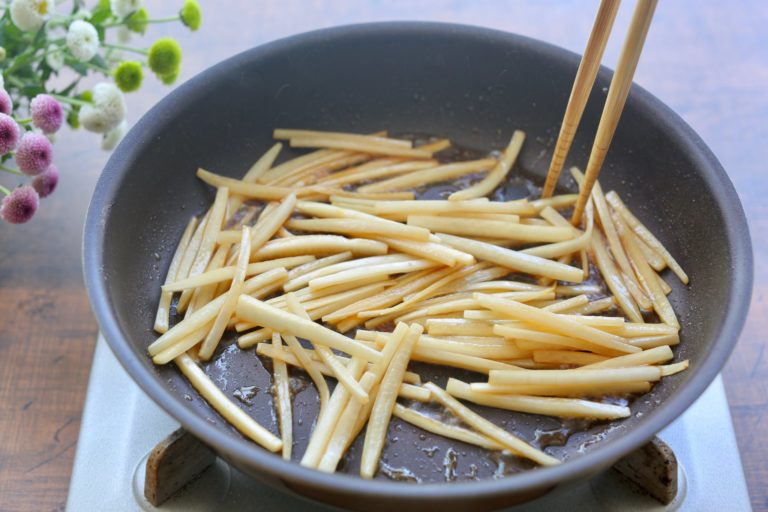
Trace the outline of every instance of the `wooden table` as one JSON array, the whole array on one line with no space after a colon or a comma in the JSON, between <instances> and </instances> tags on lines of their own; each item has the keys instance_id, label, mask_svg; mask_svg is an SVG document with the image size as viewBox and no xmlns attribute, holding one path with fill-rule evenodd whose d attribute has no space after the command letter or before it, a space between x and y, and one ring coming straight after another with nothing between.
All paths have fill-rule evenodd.
<instances>
[{"instance_id":1,"label":"wooden table","mask_svg":"<svg viewBox=\"0 0 768 512\"><path fill-rule=\"evenodd\" d=\"M108 154L98 149L98 136L64 130L57 139L55 160L63 176L58 192L44 202L35 220L22 227L0 225L0 483L0 511L64 509L97 326L91 313L81 279L80 249L82 224L89 197ZM635 79L680 113L699 133L723 162L737 188L750 220L756 258L755 288L750 316L738 346L724 373L738 440L755 510L768 510L768 362L762 337L768 330L768 311L764 297L768 283L768 202L768 174L764 170L768 156L764 138L768 113L768 31L768 4L757 0L739 3L738 10L716 0L661 2ZM324 3L296 0L241 2L202 2L205 10L203 29L192 35L182 26L151 26L147 40L167 33L176 36L186 50L180 82L221 59L265 41L316 28L356 22L395 19L426 19L483 25L533 36L581 52L588 33L597 2L570 1L408 2L391 2L373 7L354 0L331 0ZM129 119L134 121L168 90L150 76L141 91L128 96ZM170 15L168 2L146 1L152 16ZM616 24L623 34L631 12L631 2L626 2ZM606 62L613 66L621 46L618 37L606 52ZM11 187L13 180L2 175L1 182Z\"/></svg>"}]
</instances>

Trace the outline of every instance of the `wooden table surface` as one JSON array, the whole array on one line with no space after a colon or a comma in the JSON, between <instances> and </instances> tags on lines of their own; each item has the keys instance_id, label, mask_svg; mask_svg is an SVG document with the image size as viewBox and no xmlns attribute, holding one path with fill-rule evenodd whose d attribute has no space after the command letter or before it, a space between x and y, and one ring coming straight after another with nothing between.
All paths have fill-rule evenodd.
<instances>
[{"instance_id":1,"label":"wooden table surface","mask_svg":"<svg viewBox=\"0 0 768 512\"><path fill-rule=\"evenodd\" d=\"M63 130L55 147L55 161L63 175L58 192L44 202L34 221L22 227L0 224L0 481L0 511L59 510L64 508L97 327L88 303L81 276L80 250L83 219L92 190L108 155L100 149L97 135ZM755 287L749 319L736 349L723 373L754 510L768 511L768 364L763 337L768 330L768 310L764 297L768 283L768 174L764 170L768 157L764 137L768 116L768 3L756 0L730 6L716 0L660 2L635 79L684 117L717 154L736 186L750 221L755 254ZM487 26L533 36L581 52L597 6L597 1L417 1L361 2L354 0L266 0L259 2L203 2L204 26L194 35L181 26L152 25L146 40L165 34L177 36L185 50L181 82L219 60L266 41L316 28L357 22L402 19L439 20ZM134 121L169 90L150 77L141 91L128 96L129 120ZM151 16L172 14L171 2L145 1ZM625 2L617 20L617 33L625 33L633 2ZM619 51L621 36L609 44L605 62L613 67ZM15 184L5 174L0 179L7 187Z\"/></svg>"}]
</instances>

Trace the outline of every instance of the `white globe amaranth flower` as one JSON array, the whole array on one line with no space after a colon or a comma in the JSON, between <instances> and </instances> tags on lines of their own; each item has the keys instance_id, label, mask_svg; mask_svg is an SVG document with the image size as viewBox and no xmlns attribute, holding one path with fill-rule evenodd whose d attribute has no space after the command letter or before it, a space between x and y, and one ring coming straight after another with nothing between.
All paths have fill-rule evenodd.
<instances>
[{"instance_id":1,"label":"white globe amaranth flower","mask_svg":"<svg viewBox=\"0 0 768 512\"><path fill-rule=\"evenodd\" d=\"M98 84L93 88L92 95L92 103L81 107L78 117L80 124L87 130L97 133L106 133L116 128L125 119L126 111L126 106L123 94L114 84L102 82Z\"/></svg>"},{"instance_id":2,"label":"white globe amaranth flower","mask_svg":"<svg viewBox=\"0 0 768 512\"><path fill-rule=\"evenodd\" d=\"M110 0L110 8L113 14L119 18L124 18L141 8L142 4L141 0Z\"/></svg>"},{"instance_id":3,"label":"white globe amaranth flower","mask_svg":"<svg viewBox=\"0 0 768 512\"><path fill-rule=\"evenodd\" d=\"M99 41L98 34L94 26L88 22L81 20L75 20L70 24L66 38L66 44L71 54L78 60L83 62L91 60L96 54L99 47Z\"/></svg>"},{"instance_id":4,"label":"white globe amaranth flower","mask_svg":"<svg viewBox=\"0 0 768 512\"><path fill-rule=\"evenodd\" d=\"M12 0L10 7L11 21L20 29L26 31L37 31L42 26L49 11L51 4L48 0Z\"/></svg>"},{"instance_id":5,"label":"white globe amaranth flower","mask_svg":"<svg viewBox=\"0 0 768 512\"><path fill-rule=\"evenodd\" d=\"M58 47L54 45L49 45L46 51L45 61L50 68L55 71L60 71L64 64L64 52L63 48Z\"/></svg>"},{"instance_id":6,"label":"white globe amaranth flower","mask_svg":"<svg viewBox=\"0 0 768 512\"><path fill-rule=\"evenodd\" d=\"M117 127L104 134L102 140L101 144L101 148L104 150L110 151L114 149L123 138L127 131L127 121L124 119Z\"/></svg>"}]
</instances>

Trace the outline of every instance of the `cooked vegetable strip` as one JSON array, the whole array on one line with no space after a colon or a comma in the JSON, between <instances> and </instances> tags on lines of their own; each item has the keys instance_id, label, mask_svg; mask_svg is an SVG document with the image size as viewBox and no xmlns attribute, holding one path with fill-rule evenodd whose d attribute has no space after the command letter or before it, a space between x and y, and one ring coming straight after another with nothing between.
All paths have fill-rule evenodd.
<instances>
[{"instance_id":1,"label":"cooked vegetable strip","mask_svg":"<svg viewBox=\"0 0 768 512\"><path fill-rule=\"evenodd\" d=\"M349 251L356 255L371 255L386 254L387 250L386 244L372 240L359 239L355 238L350 239L335 235L309 235L305 236L297 236L292 238L276 239L266 243L264 247L252 254L252 258L259 260L265 260L283 257L310 254L317 255Z\"/></svg>"},{"instance_id":2,"label":"cooked vegetable strip","mask_svg":"<svg viewBox=\"0 0 768 512\"><path fill-rule=\"evenodd\" d=\"M430 232L426 229L405 225L362 212L337 206L307 201L299 201L296 209L303 214L322 218L331 219L337 224L342 224L338 219L347 219L356 222L350 222L349 226L361 226L360 220L364 222L361 233L375 234L398 237L420 241L429 241ZM350 228L348 232L354 231Z\"/></svg>"},{"instance_id":3,"label":"cooked vegetable strip","mask_svg":"<svg viewBox=\"0 0 768 512\"><path fill-rule=\"evenodd\" d=\"M501 370L518 370L516 366L498 361L474 356L443 351L438 352L430 349L424 349L418 346L413 349L411 356L411 360L429 363L436 364L488 374L491 369Z\"/></svg>"},{"instance_id":4,"label":"cooked vegetable strip","mask_svg":"<svg viewBox=\"0 0 768 512\"><path fill-rule=\"evenodd\" d=\"M372 212L377 215L395 215L400 217L396 220L406 220L407 216L416 214L427 215L437 215L441 214L456 215L463 213L515 214L524 215L531 215L537 212L526 199L501 202L491 202L484 198L462 201L432 200L390 201L375 201L370 203ZM331 200L335 200L332 195Z\"/></svg>"},{"instance_id":5,"label":"cooked vegetable strip","mask_svg":"<svg viewBox=\"0 0 768 512\"><path fill-rule=\"evenodd\" d=\"M541 211L549 207L556 209L559 208L565 208L574 205L578 198L578 194L563 194L547 198L541 198L530 202L530 205L537 211Z\"/></svg>"},{"instance_id":6,"label":"cooked vegetable strip","mask_svg":"<svg viewBox=\"0 0 768 512\"><path fill-rule=\"evenodd\" d=\"M669 346L665 345L659 347L653 348L636 353L609 359L601 362L597 362L583 367L580 369L615 368L624 368L636 366L657 364L671 360L674 356Z\"/></svg>"},{"instance_id":7,"label":"cooked vegetable strip","mask_svg":"<svg viewBox=\"0 0 768 512\"><path fill-rule=\"evenodd\" d=\"M192 277L172 282L163 286L162 291L175 292L190 288L194 288L229 280L235 276L236 270L236 266L228 266L214 270L210 270ZM246 276L250 276L257 275L272 269L281 267L286 269L296 267L303 264L316 261L315 256L294 256L248 264L246 271Z\"/></svg>"},{"instance_id":8,"label":"cooked vegetable strip","mask_svg":"<svg viewBox=\"0 0 768 512\"><path fill-rule=\"evenodd\" d=\"M214 297L220 295L218 292L218 284L209 284L190 291L192 292L192 297L185 311L185 318L201 307L206 304ZM231 246L227 244L218 246L209 262L206 271L213 271L222 267L225 262ZM182 297L185 295L182 292Z\"/></svg>"},{"instance_id":9,"label":"cooked vegetable strip","mask_svg":"<svg viewBox=\"0 0 768 512\"><path fill-rule=\"evenodd\" d=\"M282 441L282 455L284 459L290 460L291 458L293 439L292 418L292 410L289 378L286 363L276 358L273 362L273 385L280 432ZM272 336L272 342L273 346L280 348L282 345L280 334L274 333Z\"/></svg>"},{"instance_id":10,"label":"cooked vegetable strip","mask_svg":"<svg viewBox=\"0 0 768 512\"><path fill-rule=\"evenodd\" d=\"M354 153L336 150L318 150L292 159L278 165L263 174L258 181L262 183L268 183L277 179L296 176L309 168L329 162L339 158L349 156Z\"/></svg>"},{"instance_id":11,"label":"cooked vegetable strip","mask_svg":"<svg viewBox=\"0 0 768 512\"><path fill-rule=\"evenodd\" d=\"M552 224L561 227L567 227L560 221L563 221L577 233L576 237L566 241L549 244L522 250L523 253L544 258L555 258L576 252L584 249L589 246L589 243L592 237L594 224L591 203L586 207L586 219L587 229L582 233L572 227L569 222L551 207L547 207L542 212L542 216L546 215L551 219L557 221Z\"/></svg>"},{"instance_id":12,"label":"cooked vegetable strip","mask_svg":"<svg viewBox=\"0 0 768 512\"><path fill-rule=\"evenodd\" d=\"M289 280L283 288L287 291L295 291L305 287L313 280L321 277L335 274L346 270L363 268L374 265L408 262L415 260L411 256L399 254L389 254L382 256L376 256L354 259L350 261L343 261L312 270Z\"/></svg>"},{"instance_id":13,"label":"cooked vegetable strip","mask_svg":"<svg viewBox=\"0 0 768 512\"><path fill-rule=\"evenodd\" d=\"M376 239L386 244L391 248L402 252L408 254L429 259L449 266L460 265L470 265L476 262L474 257L466 252L459 251L444 244L432 242L422 242L384 237L376 237Z\"/></svg>"},{"instance_id":14,"label":"cooked vegetable strip","mask_svg":"<svg viewBox=\"0 0 768 512\"><path fill-rule=\"evenodd\" d=\"M313 322L268 305L263 302L241 294L236 309L238 317L278 332L291 334L352 355L361 357L372 362L378 361L381 357L379 352L334 331Z\"/></svg>"},{"instance_id":15,"label":"cooked vegetable strip","mask_svg":"<svg viewBox=\"0 0 768 512\"><path fill-rule=\"evenodd\" d=\"M407 273L432 268L438 265L435 262L427 260L414 260L374 265L366 267L346 270L330 275L319 277L310 281L309 286L313 289L319 289L340 284L346 282L356 281L362 278L370 277L380 275L388 276L394 274Z\"/></svg>"},{"instance_id":16,"label":"cooked vegetable strip","mask_svg":"<svg viewBox=\"0 0 768 512\"><path fill-rule=\"evenodd\" d=\"M389 222L372 222L361 219L295 219L288 221L286 228L306 232L318 232L353 235L358 235L399 236L418 241L428 241L430 233L428 229L413 226L393 225Z\"/></svg>"},{"instance_id":17,"label":"cooked vegetable strip","mask_svg":"<svg viewBox=\"0 0 768 512\"><path fill-rule=\"evenodd\" d=\"M495 237L506 238L533 243L538 242L556 242L573 239L572 228L533 226L502 221L479 219L464 219L456 217L409 215L407 221L408 225L423 227L435 232L468 236L482 236L487 233L493 233Z\"/></svg>"},{"instance_id":18,"label":"cooked vegetable strip","mask_svg":"<svg viewBox=\"0 0 768 512\"><path fill-rule=\"evenodd\" d=\"M336 187L373 180L436 167L438 165L436 160L408 161L399 163L395 160L388 160L382 159L373 161L363 165L334 173L318 181L322 185Z\"/></svg>"},{"instance_id":19,"label":"cooked vegetable strip","mask_svg":"<svg viewBox=\"0 0 768 512\"><path fill-rule=\"evenodd\" d=\"M620 239L624 245L643 286L648 291L654 309L664 323L679 328L680 325L672 307L666 295L660 286L655 272L646 261L639 247L631 233L620 221L618 226Z\"/></svg>"},{"instance_id":20,"label":"cooked vegetable strip","mask_svg":"<svg viewBox=\"0 0 768 512\"><path fill-rule=\"evenodd\" d=\"M535 350L532 352L533 360L540 363L551 363L561 365L572 365L583 366L607 360L608 357L586 352L563 350Z\"/></svg>"},{"instance_id":21,"label":"cooked vegetable strip","mask_svg":"<svg viewBox=\"0 0 768 512\"><path fill-rule=\"evenodd\" d=\"M511 371L507 370L490 370L489 375L489 383L493 384L514 385L529 385L533 384L556 385L587 384L599 385L623 382L656 381L661 378L661 370L654 366L638 366L618 369L612 368L534 371L526 370Z\"/></svg>"},{"instance_id":22,"label":"cooked vegetable strip","mask_svg":"<svg viewBox=\"0 0 768 512\"><path fill-rule=\"evenodd\" d=\"M296 203L296 196L293 194L289 194L281 201L280 205L265 218L258 223L250 242L250 252L252 254L261 249L268 240L270 240L291 215Z\"/></svg>"},{"instance_id":23,"label":"cooked vegetable strip","mask_svg":"<svg viewBox=\"0 0 768 512\"><path fill-rule=\"evenodd\" d=\"M355 140L321 136L303 137L290 138L290 143L291 147L304 148L332 148L363 152L378 155L387 155L416 158L431 158L432 153L428 151L373 141Z\"/></svg>"},{"instance_id":24,"label":"cooked vegetable strip","mask_svg":"<svg viewBox=\"0 0 768 512\"><path fill-rule=\"evenodd\" d=\"M689 280L687 275L682 268L656 237L634 216L615 192L612 191L606 194L606 199L614 209L632 229L640 239L652 249L660 254L669 267L678 277L684 284L688 284Z\"/></svg>"},{"instance_id":25,"label":"cooked vegetable strip","mask_svg":"<svg viewBox=\"0 0 768 512\"><path fill-rule=\"evenodd\" d=\"M409 362L412 349L418 340L423 330L420 325L411 325L403 341L399 344L382 380L371 411L361 459L361 475L365 478L372 478L375 474L380 456L384 446L387 430L397 396L398 391L402 384L403 376Z\"/></svg>"},{"instance_id":26,"label":"cooked vegetable strip","mask_svg":"<svg viewBox=\"0 0 768 512\"><path fill-rule=\"evenodd\" d=\"M517 129L513 134L509 144L503 153L499 162L489 174L478 183L470 187L454 193L449 196L449 200L454 201L465 200L489 195L494 190L498 187L505 178L513 166L519 154L525 139L525 133Z\"/></svg>"},{"instance_id":27,"label":"cooked vegetable strip","mask_svg":"<svg viewBox=\"0 0 768 512\"><path fill-rule=\"evenodd\" d=\"M192 217L184 231L173 256L166 275L165 284L171 283L176 279L183 259L193 233L197 224L197 217ZM170 310L173 292L163 288L161 294L157 310L154 326L154 330L161 334L165 333L169 327L169 322Z\"/></svg>"},{"instance_id":28,"label":"cooked vegetable strip","mask_svg":"<svg viewBox=\"0 0 768 512\"><path fill-rule=\"evenodd\" d=\"M584 277L580 269L535 256L477 241L446 234L438 234L439 238L454 248L472 254L476 259L492 262L510 269L560 280L575 282L582 282Z\"/></svg>"},{"instance_id":29,"label":"cooked vegetable strip","mask_svg":"<svg viewBox=\"0 0 768 512\"><path fill-rule=\"evenodd\" d=\"M592 199L593 201L612 255L621 270L621 275L628 290L633 298L642 309L647 310L651 309L651 303L649 299L641 288L640 282L636 279L635 274L624 247L621 242L618 233L601 187L599 182L595 182L592 191Z\"/></svg>"},{"instance_id":30,"label":"cooked vegetable strip","mask_svg":"<svg viewBox=\"0 0 768 512\"><path fill-rule=\"evenodd\" d=\"M276 452L282 448L282 441L258 423L235 404L223 393L188 355L182 354L175 359L176 364L184 375L210 405L230 423L234 426L244 435L270 451Z\"/></svg>"},{"instance_id":31,"label":"cooked vegetable strip","mask_svg":"<svg viewBox=\"0 0 768 512\"><path fill-rule=\"evenodd\" d=\"M644 382L634 382L602 384L537 385L500 385L484 383L473 383L469 385L473 392L506 395L556 396L602 396L614 394L635 393L644 393L649 391L651 387L650 383Z\"/></svg>"},{"instance_id":32,"label":"cooked vegetable strip","mask_svg":"<svg viewBox=\"0 0 768 512\"><path fill-rule=\"evenodd\" d=\"M666 335L662 335L642 337L629 338L629 343L645 350L656 347L666 345L672 346L680 343L679 334L668 334Z\"/></svg>"},{"instance_id":33,"label":"cooked vegetable strip","mask_svg":"<svg viewBox=\"0 0 768 512\"><path fill-rule=\"evenodd\" d=\"M265 175L270 169L283 147L282 143L276 143L255 162L242 178L242 181L251 183L255 183Z\"/></svg>"},{"instance_id":34,"label":"cooked vegetable strip","mask_svg":"<svg viewBox=\"0 0 768 512\"><path fill-rule=\"evenodd\" d=\"M292 269L288 274L289 281L315 270L348 260L352 258L352 252L346 251L312 261Z\"/></svg>"},{"instance_id":35,"label":"cooked vegetable strip","mask_svg":"<svg viewBox=\"0 0 768 512\"><path fill-rule=\"evenodd\" d=\"M662 377L670 376L683 371L687 369L689 365L689 361L687 360L680 361L682 362L667 365L663 365L659 367L661 372Z\"/></svg>"},{"instance_id":36,"label":"cooked vegetable strip","mask_svg":"<svg viewBox=\"0 0 768 512\"><path fill-rule=\"evenodd\" d=\"M369 142L373 144L380 144L390 146L405 148L409 148L413 147L413 143L408 140L397 139L376 135L361 135L354 133L330 132L315 130L297 130L281 128L276 128L273 133L273 137L277 139L292 139L306 137L321 137L330 139L356 141L359 142Z\"/></svg>"},{"instance_id":37,"label":"cooked vegetable strip","mask_svg":"<svg viewBox=\"0 0 768 512\"><path fill-rule=\"evenodd\" d=\"M460 162L447 164L420 171L411 172L407 174L360 187L357 189L362 192L381 192L414 188L423 186L434 183L443 182L472 173L488 171L498 164L497 160L492 158L486 158L478 160Z\"/></svg>"},{"instance_id":38,"label":"cooked vegetable strip","mask_svg":"<svg viewBox=\"0 0 768 512\"><path fill-rule=\"evenodd\" d=\"M396 403L393 410L393 415L405 421L426 431L445 437L490 450L502 450L503 446L478 433L456 426L444 423Z\"/></svg>"},{"instance_id":39,"label":"cooked vegetable strip","mask_svg":"<svg viewBox=\"0 0 768 512\"><path fill-rule=\"evenodd\" d=\"M555 313L566 313L574 314L572 310L589 304L589 298L585 295L579 295L543 307L542 309ZM518 299L519 302L525 302ZM511 296L506 298L512 298Z\"/></svg>"},{"instance_id":40,"label":"cooked vegetable strip","mask_svg":"<svg viewBox=\"0 0 768 512\"><path fill-rule=\"evenodd\" d=\"M432 393L434 398L468 425L474 428L479 432L512 452L545 466L560 464L560 461L535 448L503 429L495 425L460 403L441 388L430 382L425 385Z\"/></svg>"},{"instance_id":41,"label":"cooked vegetable strip","mask_svg":"<svg viewBox=\"0 0 768 512\"><path fill-rule=\"evenodd\" d=\"M628 290L626 286L623 278L609 254L606 246L601 234L595 233L591 241L591 250L600 273L616 300L618 305L632 322L643 322L643 317Z\"/></svg>"},{"instance_id":42,"label":"cooked vegetable strip","mask_svg":"<svg viewBox=\"0 0 768 512\"><path fill-rule=\"evenodd\" d=\"M623 338L616 336L577 322L563 315L553 313L529 306L525 304L485 294L476 293L474 296L483 306L513 318L539 325L552 332L581 339L600 346L619 352L630 353L640 350L627 344Z\"/></svg>"},{"instance_id":43,"label":"cooked vegetable strip","mask_svg":"<svg viewBox=\"0 0 768 512\"><path fill-rule=\"evenodd\" d=\"M306 195L318 191L310 187L299 189L288 187L282 187L252 183L248 183L243 181L218 175L203 169L198 169L197 176L209 185L221 188L227 188L231 190L232 194L236 194L250 199L269 200L280 200L292 194L302 195Z\"/></svg>"},{"instance_id":44,"label":"cooked vegetable strip","mask_svg":"<svg viewBox=\"0 0 768 512\"><path fill-rule=\"evenodd\" d=\"M469 384L451 377L447 384L446 391L454 397L482 405L526 413L569 418L584 418L606 420L629 417L630 411L629 407L624 407L578 399L541 397L537 396L513 395L502 396L497 394L479 393L472 390Z\"/></svg>"},{"instance_id":45,"label":"cooked vegetable strip","mask_svg":"<svg viewBox=\"0 0 768 512\"><path fill-rule=\"evenodd\" d=\"M209 360L212 356L220 341L220 340L236 306L238 298L242 291L249 259L249 251L251 235L251 230L247 227L243 227L240 250L236 271L225 300L220 309L211 329L198 352L198 356L205 361Z\"/></svg>"},{"instance_id":46,"label":"cooked vegetable strip","mask_svg":"<svg viewBox=\"0 0 768 512\"><path fill-rule=\"evenodd\" d=\"M226 209L228 195L229 191L225 186L217 189L215 199L208 216L197 251L191 264L185 276L193 276L204 272L206 269L215 249L216 239L223 222ZM183 312L192 296L192 291L186 291L182 293L177 304L177 311Z\"/></svg>"}]
</instances>

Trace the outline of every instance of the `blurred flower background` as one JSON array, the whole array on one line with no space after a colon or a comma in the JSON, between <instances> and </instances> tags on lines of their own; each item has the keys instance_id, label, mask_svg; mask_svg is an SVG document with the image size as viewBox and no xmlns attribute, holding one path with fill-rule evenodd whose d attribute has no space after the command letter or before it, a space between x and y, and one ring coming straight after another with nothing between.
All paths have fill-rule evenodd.
<instances>
[{"instance_id":1,"label":"blurred flower background","mask_svg":"<svg viewBox=\"0 0 768 512\"><path fill-rule=\"evenodd\" d=\"M91 3L80 0L56 4L54 0L13 0L5 6L0 19L0 170L9 175L9 180L0 180L0 218L8 223L19 224L29 221L38 209L41 200L55 191L61 175L53 160L57 133L66 124L72 129L95 133L101 138L100 145L105 150L113 149L127 130L128 103L124 95L140 90L146 74L152 75L163 84L170 85L176 81L181 70L182 48L174 38L162 37L150 42L144 40L148 27L155 24L180 22L193 32L201 26L201 10L196 0L186 0L169 16L153 17L139 0L101 0ZM172 9L173 2L162 2L165 8Z\"/></svg>"}]
</instances>

